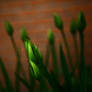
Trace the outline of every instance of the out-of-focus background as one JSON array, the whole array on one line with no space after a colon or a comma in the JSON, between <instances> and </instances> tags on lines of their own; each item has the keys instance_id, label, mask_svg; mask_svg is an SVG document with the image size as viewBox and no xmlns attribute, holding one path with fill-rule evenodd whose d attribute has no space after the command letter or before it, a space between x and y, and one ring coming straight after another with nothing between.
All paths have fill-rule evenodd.
<instances>
[{"instance_id":1,"label":"out-of-focus background","mask_svg":"<svg viewBox=\"0 0 92 92\"><path fill-rule=\"evenodd\" d=\"M3 60L6 68L11 79L14 84L14 74L16 66L16 57L12 46L11 41L5 30L5 21L8 20L12 25L14 29L14 35L13 35L17 45L21 53L21 57L22 63L27 74L28 74L28 65L26 60L25 51L23 44L20 38L20 35L21 27L25 27L29 36L34 43L38 46L43 54L43 56L45 56L47 41L48 43L47 35L49 27L50 28L52 29L56 38L56 44L57 52L59 52L58 49L58 43L62 43L64 51L65 51L64 45L63 44L63 40L59 30L55 27L53 20L53 13L55 12L59 14L62 19L64 23L64 28L67 39L69 43L70 48L73 60L75 60L74 48L73 43L72 37L69 31L70 23L73 17L74 18L76 19L79 12L82 11L83 11L86 17L87 22L87 26L85 32L84 31L85 39L85 58L87 65L88 65L92 66L92 0L0 0L0 58L1 56ZM26 90L25 86L24 88L23 86L21 90L25 92ZM3 79L2 75L0 73L0 79L4 80ZM49 68L53 67L52 66L51 63L50 61ZM78 41L79 43L79 39L77 39Z\"/></svg>"}]
</instances>

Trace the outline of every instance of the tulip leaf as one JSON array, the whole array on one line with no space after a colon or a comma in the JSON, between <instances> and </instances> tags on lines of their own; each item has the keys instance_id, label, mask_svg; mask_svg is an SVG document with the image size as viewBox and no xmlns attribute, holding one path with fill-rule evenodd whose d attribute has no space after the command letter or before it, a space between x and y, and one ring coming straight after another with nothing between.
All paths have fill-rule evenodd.
<instances>
[{"instance_id":1,"label":"tulip leaf","mask_svg":"<svg viewBox=\"0 0 92 92\"><path fill-rule=\"evenodd\" d=\"M11 82L8 75L4 65L1 59L0 60L0 67L3 74L6 86L7 90L7 92L13 92L14 90Z\"/></svg>"},{"instance_id":2,"label":"tulip leaf","mask_svg":"<svg viewBox=\"0 0 92 92\"><path fill-rule=\"evenodd\" d=\"M62 69L62 70L64 77L65 80L70 86L72 81L71 80L71 76L67 65L65 57L63 51L61 44L60 46L60 58Z\"/></svg>"},{"instance_id":3,"label":"tulip leaf","mask_svg":"<svg viewBox=\"0 0 92 92\"><path fill-rule=\"evenodd\" d=\"M52 56L53 63L52 61L53 65L53 66L55 73L57 81L59 77L59 72L58 63L56 51L54 40L54 35L52 31L50 29L48 32L48 39L49 43Z\"/></svg>"},{"instance_id":4,"label":"tulip leaf","mask_svg":"<svg viewBox=\"0 0 92 92\"><path fill-rule=\"evenodd\" d=\"M47 46L45 59L45 64L47 68L49 64L49 63L50 51L49 46L50 48L49 43Z\"/></svg>"},{"instance_id":5,"label":"tulip leaf","mask_svg":"<svg viewBox=\"0 0 92 92\"><path fill-rule=\"evenodd\" d=\"M81 60L80 65L80 70L79 68L80 74L80 80L81 84L80 82L81 92L86 92L87 88L87 71L85 62L84 57L84 37L83 33L80 33L80 46L81 44L80 49L81 49L80 54L80 62Z\"/></svg>"},{"instance_id":6,"label":"tulip leaf","mask_svg":"<svg viewBox=\"0 0 92 92\"><path fill-rule=\"evenodd\" d=\"M35 79L40 79L40 74L41 76L39 69L35 64L33 61L29 61L30 65L30 66L31 75L32 73Z\"/></svg>"},{"instance_id":7,"label":"tulip leaf","mask_svg":"<svg viewBox=\"0 0 92 92\"><path fill-rule=\"evenodd\" d=\"M30 86L28 82L26 81L28 80L26 80L21 77L19 76L21 75L16 74L17 79L22 83L29 89L30 89Z\"/></svg>"}]
</instances>

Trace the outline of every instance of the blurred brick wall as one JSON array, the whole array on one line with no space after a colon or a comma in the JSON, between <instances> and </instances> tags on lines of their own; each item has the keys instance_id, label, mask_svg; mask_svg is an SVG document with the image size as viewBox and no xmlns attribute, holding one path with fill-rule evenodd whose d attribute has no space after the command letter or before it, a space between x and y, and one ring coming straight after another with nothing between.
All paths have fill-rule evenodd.
<instances>
[{"instance_id":1,"label":"blurred brick wall","mask_svg":"<svg viewBox=\"0 0 92 92\"><path fill-rule=\"evenodd\" d=\"M53 13L56 12L59 14L64 22L64 25L65 33L67 37L71 51L73 61L75 57L73 43L71 35L69 31L70 22L72 18L72 17L76 18L78 14L81 10L84 11L87 21L87 27L84 34L85 34L85 59L87 64L92 65L92 1L90 0L0 0L0 56L4 61L6 68L10 77L14 84L14 74L16 63L16 57L14 53L13 47L12 47L10 39L5 30L5 24L4 26L5 20L7 20L13 25L14 31L14 38L19 49L21 53L22 62L24 66L26 72L28 75L28 70L24 47L23 44L20 39L20 31L22 26L24 26L27 30L27 32L32 41L38 46L43 54L44 57L45 55L47 40L47 33L49 28L52 28L56 38L56 49L58 47L58 43L62 42L63 47L64 46L62 37L60 34L59 30L56 29L53 22ZM0 73L0 78L4 79L3 78ZM51 67L51 64L48 66ZM57 51L58 53L58 49L57 49ZM79 39L78 40L79 42Z\"/></svg>"}]
</instances>

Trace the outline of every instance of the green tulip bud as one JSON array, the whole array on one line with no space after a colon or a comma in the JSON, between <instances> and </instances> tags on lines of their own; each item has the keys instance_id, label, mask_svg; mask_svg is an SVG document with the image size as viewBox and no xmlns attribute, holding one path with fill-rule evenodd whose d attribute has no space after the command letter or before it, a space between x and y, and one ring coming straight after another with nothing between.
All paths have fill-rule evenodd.
<instances>
[{"instance_id":1,"label":"green tulip bud","mask_svg":"<svg viewBox=\"0 0 92 92\"><path fill-rule=\"evenodd\" d=\"M27 39L24 41L25 49L26 49L29 60L33 61L37 64L40 64L42 60L42 55L40 51L37 47L38 46L35 46L32 42L31 43L29 39Z\"/></svg>"},{"instance_id":2,"label":"green tulip bud","mask_svg":"<svg viewBox=\"0 0 92 92\"><path fill-rule=\"evenodd\" d=\"M38 48L37 49L37 45L36 47L32 42L31 43L29 39L25 39L27 40L24 40L24 44L27 54L29 62L30 68L30 70L33 76L37 79L39 79L40 75L41 75L39 70L38 65L40 65L42 62L42 55Z\"/></svg>"},{"instance_id":3,"label":"green tulip bud","mask_svg":"<svg viewBox=\"0 0 92 92\"><path fill-rule=\"evenodd\" d=\"M13 35L13 29L11 24L7 21L5 23L7 33L11 36Z\"/></svg>"},{"instance_id":4,"label":"green tulip bud","mask_svg":"<svg viewBox=\"0 0 92 92\"><path fill-rule=\"evenodd\" d=\"M85 17L83 13L84 12L80 12L78 16L77 23L77 28L80 32L84 32L82 31L84 30L86 26L86 22Z\"/></svg>"},{"instance_id":5,"label":"green tulip bud","mask_svg":"<svg viewBox=\"0 0 92 92\"><path fill-rule=\"evenodd\" d=\"M73 36L74 35L76 34L76 23L74 19L73 18L70 26L70 30Z\"/></svg>"},{"instance_id":6,"label":"green tulip bud","mask_svg":"<svg viewBox=\"0 0 92 92\"><path fill-rule=\"evenodd\" d=\"M25 28L23 27L21 30L21 39L24 41L27 37L28 39L27 33Z\"/></svg>"},{"instance_id":7,"label":"green tulip bud","mask_svg":"<svg viewBox=\"0 0 92 92\"><path fill-rule=\"evenodd\" d=\"M55 25L58 29L63 30L63 23L60 17L55 13L54 14L54 21Z\"/></svg>"},{"instance_id":8,"label":"green tulip bud","mask_svg":"<svg viewBox=\"0 0 92 92\"><path fill-rule=\"evenodd\" d=\"M51 29L49 29L48 34L48 40L50 44L53 44L54 42L54 35Z\"/></svg>"}]
</instances>

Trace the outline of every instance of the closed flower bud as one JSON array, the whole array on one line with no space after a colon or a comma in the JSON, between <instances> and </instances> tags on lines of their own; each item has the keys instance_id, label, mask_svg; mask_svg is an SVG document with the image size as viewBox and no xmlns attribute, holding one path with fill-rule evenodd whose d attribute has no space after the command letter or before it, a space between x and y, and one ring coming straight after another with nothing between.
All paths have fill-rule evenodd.
<instances>
[{"instance_id":1,"label":"closed flower bud","mask_svg":"<svg viewBox=\"0 0 92 92\"><path fill-rule=\"evenodd\" d=\"M63 30L63 23L60 17L55 13L54 14L54 21L55 25L58 29Z\"/></svg>"},{"instance_id":2,"label":"closed flower bud","mask_svg":"<svg viewBox=\"0 0 92 92\"><path fill-rule=\"evenodd\" d=\"M80 32L84 32L82 31L84 30L86 26L86 22L85 17L83 13L84 12L80 12L78 16L77 23L77 28Z\"/></svg>"},{"instance_id":3,"label":"closed flower bud","mask_svg":"<svg viewBox=\"0 0 92 92\"><path fill-rule=\"evenodd\" d=\"M29 62L30 68L30 70L32 74L34 77L34 78L39 79L40 75L41 75L39 70L38 65L42 64L42 55L38 48L37 49L37 45L36 47L32 42L31 43L29 39L25 39L27 40L24 40L24 44L27 54Z\"/></svg>"},{"instance_id":4,"label":"closed flower bud","mask_svg":"<svg viewBox=\"0 0 92 92\"><path fill-rule=\"evenodd\" d=\"M32 42L31 43L29 39L26 39L24 42L25 48L27 53L28 59L36 63L36 64L40 64L43 58L42 59L42 55L40 51L37 47L38 46L35 46Z\"/></svg>"},{"instance_id":5,"label":"closed flower bud","mask_svg":"<svg viewBox=\"0 0 92 92\"><path fill-rule=\"evenodd\" d=\"M70 30L73 36L74 35L76 34L76 23L74 19L73 18L70 26Z\"/></svg>"},{"instance_id":6,"label":"closed flower bud","mask_svg":"<svg viewBox=\"0 0 92 92\"><path fill-rule=\"evenodd\" d=\"M50 44L53 44L54 42L54 35L51 29L49 29L48 34L48 40Z\"/></svg>"},{"instance_id":7,"label":"closed flower bud","mask_svg":"<svg viewBox=\"0 0 92 92\"><path fill-rule=\"evenodd\" d=\"M13 29L11 24L7 21L6 20L5 25L7 33L11 36L13 35Z\"/></svg>"},{"instance_id":8,"label":"closed flower bud","mask_svg":"<svg viewBox=\"0 0 92 92\"><path fill-rule=\"evenodd\" d=\"M24 27L21 29L21 39L24 41L27 37L28 39L27 33Z\"/></svg>"}]
</instances>

